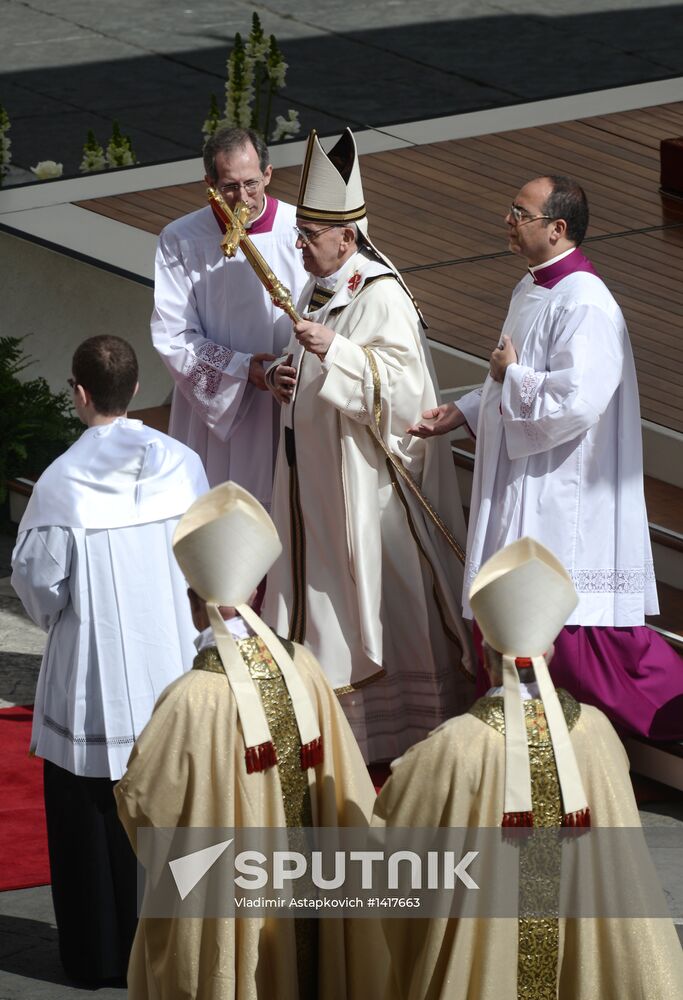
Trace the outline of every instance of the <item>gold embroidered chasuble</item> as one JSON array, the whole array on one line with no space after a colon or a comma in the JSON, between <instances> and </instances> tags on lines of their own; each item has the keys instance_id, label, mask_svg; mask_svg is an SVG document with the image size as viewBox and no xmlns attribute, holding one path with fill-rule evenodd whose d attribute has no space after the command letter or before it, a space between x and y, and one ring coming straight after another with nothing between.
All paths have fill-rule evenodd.
<instances>
[{"instance_id":1,"label":"gold embroidered chasuble","mask_svg":"<svg viewBox=\"0 0 683 1000\"><path fill-rule=\"evenodd\" d=\"M237 643L239 650L258 689L275 749L282 793L286 825L290 829L289 850L302 849L300 829L312 826L311 800L307 772L300 767L301 742L291 701L284 679L268 648L260 637L252 636ZM294 920L295 931L299 1000L317 1000L317 978L318 922L310 918ZM193 669L225 674L224 668L216 647L207 647L194 658ZM287 643L289 654L293 655L293 644Z\"/></svg>"},{"instance_id":2,"label":"gold embroidered chasuble","mask_svg":"<svg viewBox=\"0 0 683 1000\"><path fill-rule=\"evenodd\" d=\"M301 769L299 755L301 745L297 726L288 690L278 667L262 639L256 635L236 643L257 686L276 751L287 828L312 826L312 813L307 773ZM195 658L192 668L225 675L224 668L216 647L204 648ZM293 652L293 644L287 643L289 655Z\"/></svg>"},{"instance_id":3,"label":"gold embroidered chasuble","mask_svg":"<svg viewBox=\"0 0 683 1000\"><path fill-rule=\"evenodd\" d=\"M551 912L559 903L560 853L548 838L526 845L520 840L520 886L518 934L517 989L518 1000L555 1000L559 949L559 920L551 917L532 918L523 916L527 909L539 904ZM529 752L534 827L559 828L562 820L562 801L552 745L542 702L538 698L523 702ZM471 709L472 714L504 736L505 726L502 697L481 698ZM580 705L563 690L558 695L570 733L580 716Z\"/></svg>"},{"instance_id":4,"label":"gold embroidered chasuble","mask_svg":"<svg viewBox=\"0 0 683 1000\"><path fill-rule=\"evenodd\" d=\"M137 827L286 827L295 839L301 825L363 826L369 819L376 794L337 700L314 658L304 648L291 644L294 663L306 685L319 720L324 749L323 763L305 772L299 766L299 736L286 687L275 663L256 636L238 643L264 704L279 765L251 775L246 772L244 742L231 689L215 649L205 649L195 660L194 668L164 691L131 756L126 774L116 787L119 816L135 848ZM127 976L130 1000L282 1000L324 996L333 1000L377 1000L386 974L385 949L379 926L362 921L326 920L318 922L317 937L313 921L267 918L140 920Z\"/></svg>"},{"instance_id":5,"label":"gold embroidered chasuble","mask_svg":"<svg viewBox=\"0 0 683 1000\"><path fill-rule=\"evenodd\" d=\"M384 994L385 1000L623 1000L627 997L649 1000L683 994L683 959L672 921L663 919L540 919L528 918L392 919L382 922L392 962ZM500 827L503 810L505 768L503 698L482 698L465 715L448 721L397 761L375 805L373 827ZM629 778L628 759L608 719L593 706L580 705L565 692L558 691L590 806L593 827L638 827L640 821ZM557 776L541 701L535 699L523 703L530 751L534 819L537 826L560 827L561 807ZM533 912L539 895L558 892L553 850L543 862L547 878L525 885L524 868L538 870L534 857L520 852L520 912ZM540 849L548 850L549 840L542 840Z\"/></svg>"}]
</instances>

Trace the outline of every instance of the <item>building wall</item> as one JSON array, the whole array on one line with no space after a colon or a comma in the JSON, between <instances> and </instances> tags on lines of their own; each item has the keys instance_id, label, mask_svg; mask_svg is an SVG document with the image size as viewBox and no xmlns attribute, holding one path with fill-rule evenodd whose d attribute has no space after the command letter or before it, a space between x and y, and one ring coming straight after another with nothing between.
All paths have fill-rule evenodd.
<instances>
[{"instance_id":1,"label":"building wall","mask_svg":"<svg viewBox=\"0 0 683 1000\"><path fill-rule=\"evenodd\" d=\"M152 287L5 232L0 232L0 272L3 276L3 293L0 297L0 330L2 336L26 336L25 350L36 362L25 370L26 379L43 375L54 391L63 389L70 374L70 359L77 345L88 336L99 334L116 334L130 341L138 356L140 367L140 390L135 403L136 408L156 406L166 401L172 387L172 382L151 344L149 321L153 304Z\"/></svg>"}]
</instances>

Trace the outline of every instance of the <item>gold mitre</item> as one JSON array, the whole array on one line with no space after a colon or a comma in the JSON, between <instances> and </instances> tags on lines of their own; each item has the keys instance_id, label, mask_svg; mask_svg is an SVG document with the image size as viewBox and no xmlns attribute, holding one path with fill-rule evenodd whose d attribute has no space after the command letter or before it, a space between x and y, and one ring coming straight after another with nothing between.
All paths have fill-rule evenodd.
<instances>
[{"instance_id":1,"label":"gold mitre","mask_svg":"<svg viewBox=\"0 0 683 1000\"><path fill-rule=\"evenodd\" d=\"M301 176L297 207L297 218L323 225L341 225L345 223L356 223L363 233L367 232L366 210L356 144L351 131L347 128L329 153L324 152L315 129L310 132Z\"/></svg>"},{"instance_id":2,"label":"gold mitre","mask_svg":"<svg viewBox=\"0 0 683 1000\"><path fill-rule=\"evenodd\" d=\"M212 489L194 502L178 524L173 539L174 554L189 584L196 593L209 603L233 607L245 604L283 549L273 522L263 507L250 493L234 482L227 482Z\"/></svg>"},{"instance_id":3,"label":"gold mitre","mask_svg":"<svg viewBox=\"0 0 683 1000\"><path fill-rule=\"evenodd\" d=\"M542 655L547 651L578 603L578 598L571 579L564 567L550 551L533 539L525 537L499 551L483 565L474 579L470 593L470 603L478 625L488 645L499 652L515 657L530 657Z\"/></svg>"},{"instance_id":4,"label":"gold mitre","mask_svg":"<svg viewBox=\"0 0 683 1000\"><path fill-rule=\"evenodd\" d=\"M576 758L565 718L544 657L578 602L576 591L565 568L550 551L533 539L525 537L499 551L483 565L473 582L469 597L471 607L486 643L502 654L505 728L505 777L503 826L533 826L530 759L518 667L532 665L548 724L562 797L563 813L562 824L566 826L590 826L590 814Z\"/></svg>"}]
</instances>

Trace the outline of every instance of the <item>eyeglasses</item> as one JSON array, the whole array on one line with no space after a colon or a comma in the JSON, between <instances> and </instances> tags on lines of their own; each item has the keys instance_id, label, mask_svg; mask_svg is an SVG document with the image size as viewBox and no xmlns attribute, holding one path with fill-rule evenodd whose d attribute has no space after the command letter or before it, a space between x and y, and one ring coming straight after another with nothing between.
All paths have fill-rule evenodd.
<instances>
[{"instance_id":1,"label":"eyeglasses","mask_svg":"<svg viewBox=\"0 0 683 1000\"><path fill-rule=\"evenodd\" d=\"M295 225L294 229L297 235L296 241L301 241L306 246L308 245L321 235L328 231L339 227L335 225L331 225L316 231L304 230Z\"/></svg>"},{"instance_id":2,"label":"eyeglasses","mask_svg":"<svg viewBox=\"0 0 683 1000\"><path fill-rule=\"evenodd\" d=\"M510 206L508 214L512 216L515 223L515 225L524 225L533 221L544 220L554 221L554 217L543 215L532 216L524 209L514 203Z\"/></svg>"},{"instance_id":3,"label":"eyeglasses","mask_svg":"<svg viewBox=\"0 0 683 1000\"><path fill-rule=\"evenodd\" d=\"M256 192L263 181L263 177L250 179L244 182L238 182L228 183L220 185L216 185L218 191L223 195L227 195L238 194L242 188L249 194L253 194Z\"/></svg>"},{"instance_id":4,"label":"eyeglasses","mask_svg":"<svg viewBox=\"0 0 683 1000\"><path fill-rule=\"evenodd\" d=\"M68 377L66 381L73 392L79 383L72 377Z\"/></svg>"}]
</instances>

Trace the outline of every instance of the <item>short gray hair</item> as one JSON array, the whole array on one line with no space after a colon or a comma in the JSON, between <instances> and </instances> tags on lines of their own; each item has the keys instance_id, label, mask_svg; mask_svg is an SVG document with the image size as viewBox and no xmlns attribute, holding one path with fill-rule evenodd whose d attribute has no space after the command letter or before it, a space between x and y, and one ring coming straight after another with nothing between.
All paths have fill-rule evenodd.
<instances>
[{"instance_id":1,"label":"short gray hair","mask_svg":"<svg viewBox=\"0 0 683 1000\"><path fill-rule=\"evenodd\" d=\"M203 151L204 166L206 174L215 185L218 179L215 162L216 156L220 153L227 155L252 146L258 155L260 171L264 173L270 162L268 146L262 137L254 130L237 127L224 127L219 129L206 141Z\"/></svg>"}]
</instances>

